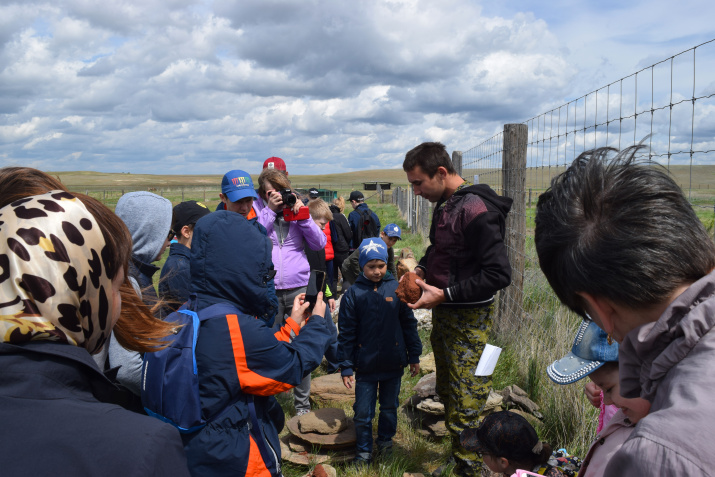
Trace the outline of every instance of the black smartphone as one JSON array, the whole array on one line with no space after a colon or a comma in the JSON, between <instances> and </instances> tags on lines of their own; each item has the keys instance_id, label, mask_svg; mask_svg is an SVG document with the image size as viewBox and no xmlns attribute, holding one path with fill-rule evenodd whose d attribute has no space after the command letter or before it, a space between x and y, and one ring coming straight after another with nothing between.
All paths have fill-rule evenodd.
<instances>
[{"instance_id":1,"label":"black smartphone","mask_svg":"<svg viewBox=\"0 0 715 477\"><path fill-rule=\"evenodd\" d=\"M311 270L309 280L307 287L305 301L310 303L309 309L313 308L316 302L318 293L323 291L324 286L326 277L326 272L317 270Z\"/></svg>"}]
</instances>

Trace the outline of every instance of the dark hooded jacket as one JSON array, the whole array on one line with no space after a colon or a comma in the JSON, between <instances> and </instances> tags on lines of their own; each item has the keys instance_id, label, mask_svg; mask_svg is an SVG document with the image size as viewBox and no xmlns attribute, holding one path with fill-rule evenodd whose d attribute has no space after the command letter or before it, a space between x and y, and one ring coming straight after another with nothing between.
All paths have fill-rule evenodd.
<instances>
[{"instance_id":1,"label":"dark hooded jacket","mask_svg":"<svg viewBox=\"0 0 715 477\"><path fill-rule=\"evenodd\" d=\"M76 476L189 476L178 431L172 426L155 419L126 410L112 403L117 400L119 389L101 372L85 349L67 344L42 341L33 341L18 345L0 342L0 421L4 427L0 437L1 474L7 476L71 475Z\"/></svg>"},{"instance_id":2,"label":"dark hooded jacket","mask_svg":"<svg viewBox=\"0 0 715 477\"><path fill-rule=\"evenodd\" d=\"M302 329L289 317L284 328L274 333L266 323L275 313L276 302L270 291L269 283L272 278L271 242L253 222L234 212L218 211L201 218L195 225L191 251L192 297L186 306L197 311L218 303L225 303L235 308L235 314L220 314L201 322L195 354L199 379L199 388L203 417L210 422L198 432L182 435L190 471L193 475L207 476L280 475L281 455L278 434L284 423L284 414L273 395L287 390L300 383L303 377L319 366L329 335L323 316L313 315ZM251 401L254 405L261 437L256 437L249 429ZM264 456L256 439L261 439L268 454ZM291 333L297 336L291 343L287 340Z\"/></svg>"},{"instance_id":3,"label":"dark hooded jacket","mask_svg":"<svg viewBox=\"0 0 715 477\"><path fill-rule=\"evenodd\" d=\"M333 214L333 219L329 222L331 238L334 252L336 256L345 257L349 254L350 248L350 244L352 240L352 231L347 219L340 211L339 207L335 205L330 205L330 209Z\"/></svg>"},{"instance_id":4,"label":"dark hooded jacket","mask_svg":"<svg viewBox=\"0 0 715 477\"><path fill-rule=\"evenodd\" d=\"M443 305L467 305L471 306L491 303L495 293L509 285L511 280L511 268L504 243L505 229L505 218L511 207L512 199L498 195L487 185L479 184L460 188L445 201L441 200L435 205L430 232L430 245L419 264L426 272L426 283L444 290L446 300Z\"/></svg>"},{"instance_id":5,"label":"dark hooded jacket","mask_svg":"<svg viewBox=\"0 0 715 477\"><path fill-rule=\"evenodd\" d=\"M354 285L349 288L342 299L339 314L338 353L342 377L353 375L353 371L357 371L357 379L370 381L402 376L406 365L419 363L422 346L417 330L417 323L412 310L395 295L398 284L397 280L388 272L379 283L372 282L361 273Z\"/></svg>"}]
</instances>

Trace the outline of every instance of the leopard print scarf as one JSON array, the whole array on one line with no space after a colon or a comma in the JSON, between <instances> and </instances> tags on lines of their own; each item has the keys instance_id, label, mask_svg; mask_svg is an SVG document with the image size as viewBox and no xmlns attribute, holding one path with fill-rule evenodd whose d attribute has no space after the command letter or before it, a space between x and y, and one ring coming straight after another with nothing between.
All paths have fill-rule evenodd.
<instances>
[{"instance_id":1,"label":"leopard print scarf","mask_svg":"<svg viewBox=\"0 0 715 477\"><path fill-rule=\"evenodd\" d=\"M102 251L106 244L96 220L79 200L67 192L53 191L48 193L18 200L0 210L0 308L0 338L1 342L16 343L40 340L62 342L85 348L91 353L98 353L109 336L112 324L110 316L113 302L112 281L103 271Z\"/></svg>"}]
</instances>

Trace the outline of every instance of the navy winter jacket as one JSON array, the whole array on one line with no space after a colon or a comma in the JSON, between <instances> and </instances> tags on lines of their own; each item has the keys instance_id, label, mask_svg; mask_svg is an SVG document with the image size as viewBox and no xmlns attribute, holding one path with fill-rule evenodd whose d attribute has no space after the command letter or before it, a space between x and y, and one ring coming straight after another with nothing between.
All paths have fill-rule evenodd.
<instances>
[{"instance_id":1,"label":"navy winter jacket","mask_svg":"<svg viewBox=\"0 0 715 477\"><path fill-rule=\"evenodd\" d=\"M192 298L186 306L198 311L217 303L225 303L236 308L236 314L221 314L202 321L195 352L199 379L199 388L203 417L211 422L195 433L182 435L190 471L197 476L280 475L281 456L278 435L284 424L284 415L273 395L291 388L320 364L326 344L330 336L323 316L313 315L302 329L290 317L282 329L275 333L265 321L275 314L275 303L268 285L272 277L271 242L253 223L235 212L217 211L200 219L195 226L191 250ZM249 430L249 404L254 401L261 437ZM263 439L269 455L262 455L256 439ZM292 342L287 341L292 331L296 336Z\"/></svg>"},{"instance_id":2,"label":"navy winter jacket","mask_svg":"<svg viewBox=\"0 0 715 477\"><path fill-rule=\"evenodd\" d=\"M190 292L190 280L191 276L190 265L190 248L177 242L170 245L170 253L161 270L160 280L158 285L160 298L167 303L167 307L173 311L188 300Z\"/></svg>"},{"instance_id":3,"label":"navy winter jacket","mask_svg":"<svg viewBox=\"0 0 715 477\"><path fill-rule=\"evenodd\" d=\"M371 282L362 273L342 298L339 314L338 352L342 376L350 376L356 370L358 379L367 380L380 379L402 375L407 364L417 364L423 348L417 332L417 323L412 310L394 294L399 282L388 272L380 283Z\"/></svg>"},{"instance_id":4,"label":"navy winter jacket","mask_svg":"<svg viewBox=\"0 0 715 477\"><path fill-rule=\"evenodd\" d=\"M0 421L3 427L0 437L1 474L8 476L34 476L55 475L120 477L125 476L156 476L177 477L189 475L180 437L176 428L153 418L126 410L115 404L119 389L102 373L86 350L69 344L36 341L17 345L0 342Z\"/></svg>"},{"instance_id":5,"label":"navy winter jacket","mask_svg":"<svg viewBox=\"0 0 715 477\"><path fill-rule=\"evenodd\" d=\"M381 229L379 218L365 203L361 203L348 215L348 219L352 234L351 243L351 250L359 248L361 241L368 237L362 235L361 211L367 211L375 223L378 236Z\"/></svg>"}]
</instances>

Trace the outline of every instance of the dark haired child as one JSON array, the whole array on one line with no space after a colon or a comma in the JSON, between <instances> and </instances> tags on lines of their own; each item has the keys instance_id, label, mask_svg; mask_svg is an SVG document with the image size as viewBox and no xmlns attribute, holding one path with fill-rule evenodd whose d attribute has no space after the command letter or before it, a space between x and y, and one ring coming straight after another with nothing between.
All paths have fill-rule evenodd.
<instances>
[{"instance_id":1,"label":"dark haired child","mask_svg":"<svg viewBox=\"0 0 715 477\"><path fill-rule=\"evenodd\" d=\"M509 411L500 411L487 416L478 429L472 428L465 429L460 436L460 443L466 450L480 454L484 463L492 472L499 473L506 476L510 476L518 470L528 470L537 474L552 477L561 477L565 475L558 468L547 464L552 454L552 449L550 445L539 440L537 433L528 421L522 416Z\"/></svg>"},{"instance_id":2,"label":"dark haired child","mask_svg":"<svg viewBox=\"0 0 715 477\"><path fill-rule=\"evenodd\" d=\"M194 201L186 201L180 203L173 208L172 227L169 235L175 235L177 243L171 243L169 255L161 270L160 281L158 286L160 299L166 303L165 316L178 308L189 299L191 275L190 270L190 252L194 226L201 217L211 212L204 204Z\"/></svg>"},{"instance_id":3,"label":"dark haired child","mask_svg":"<svg viewBox=\"0 0 715 477\"><path fill-rule=\"evenodd\" d=\"M409 364L411 375L415 376L419 371L419 360L422 350L422 345L417 332L417 323L412 311L394 295L399 282L387 270L387 246L381 238L368 238L361 241L359 264L363 272L342 298L339 315L338 353L343 383L348 389L355 385L354 421L356 428L356 464L369 464L372 459L373 440L372 435L372 421L375 415L376 402L379 394L380 411L378 422L377 449L379 453L387 454L392 450L392 437L396 434L400 386L405 367Z\"/></svg>"}]
</instances>

